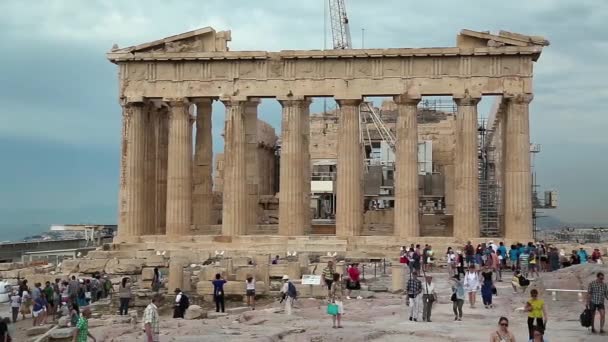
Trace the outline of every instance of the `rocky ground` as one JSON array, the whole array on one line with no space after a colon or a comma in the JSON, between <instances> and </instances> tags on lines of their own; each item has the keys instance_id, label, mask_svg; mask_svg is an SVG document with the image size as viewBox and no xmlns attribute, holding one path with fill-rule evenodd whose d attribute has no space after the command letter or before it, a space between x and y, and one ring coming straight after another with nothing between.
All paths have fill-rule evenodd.
<instances>
[{"instance_id":1,"label":"rocky ground","mask_svg":"<svg viewBox=\"0 0 608 342\"><path fill-rule=\"evenodd\" d=\"M488 341L490 333L494 332L499 316L507 316L511 321L510 327L518 341L527 341L526 315L522 310L527 297L521 294L513 294L510 285L510 273L504 276L505 281L497 283L498 295L494 300L496 308L487 310L480 303L473 309L465 302L463 322L454 322L447 273L433 273L439 293L439 302L435 304L431 323L409 322L403 296L386 292L375 292L373 298L347 300L345 304L344 329L332 329L330 317L325 313L326 304L323 300L304 298L298 299L293 316L284 315L278 302L268 301L259 305L255 311L236 308L229 315L196 320L171 319L169 311L163 314L161 324L161 341L339 341L402 341L408 337L416 341ZM578 302L576 297L560 296L558 301L552 301L549 293L545 292L544 297L547 302L549 314L548 330L546 336L549 341L607 341L607 336L592 335L579 324L578 317L583 308L583 303ZM574 267L554 273L541 275L541 280L535 283L540 288L580 288L599 270L608 271L607 266L590 265ZM140 324L114 322L111 318L104 320L105 324L91 329L98 341L129 341L144 340ZM25 342L24 331L31 326L31 320L17 323L20 334L16 340ZM388 277L380 281L380 285L389 281ZM239 306L241 303L232 303L231 307ZM6 312L3 306L0 312Z\"/></svg>"}]
</instances>

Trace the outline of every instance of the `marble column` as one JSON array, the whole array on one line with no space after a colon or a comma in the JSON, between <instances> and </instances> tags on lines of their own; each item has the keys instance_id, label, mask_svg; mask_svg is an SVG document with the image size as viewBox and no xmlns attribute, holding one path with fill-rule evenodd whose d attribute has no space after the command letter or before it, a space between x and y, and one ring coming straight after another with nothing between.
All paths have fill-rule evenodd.
<instances>
[{"instance_id":1,"label":"marble column","mask_svg":"<svg viewBox=\"0 0 608 342\"><path fill-rule=\"evenodd\" d=\"M192 205L192 125L193 119L189 112L189 102L185 99L172 99L167 101L170 107L169 122L168 151L167 188L167 197L166 234L170 236L191 235Z\"/></svg>"},{"instance_id":2,"label":"marble column","mask_svg":"<svg viewBox=\"0 0 608 342\"><path fill-rule=\"evenodd\" d=\"M302 142L303 158L302 156L303 175L302 179L304 183L303 188L303 206L305 223L304 230L304 234L309 234L311 226L312 215L311 208L311 172L310 149L310 102L308 102L301 116L302 124Z\"/></svg>"},{"instance_id":3,"label":"marble column","mask_svg":"<svg viewBox=\"0 0 608 342\"><path fill-rule=\"evenodd\" d=\"M360 138L359 106L362 100L358 99L353 99L341 100L337 99L339 107L338 148L337 181L336 236L345 237L359 235L363 222L363 190L362 177L363 165L362 150Z\"/></svg>"},{"instance_id":4,"label":"marble column","mask_svg":"<svg viewBox=\"0 0 608 342\"><path fill-rule=\"evenodd\" d=\"M296 99L285 99L280 101L283 108L282 115L281 149L279 191L279 235L288 236L293 236L304 235L304 229L306 225L307 227L304 203L305 196L304 181L304 168L303 164L305 156L304 147L304 129L302 115L303 117L310 103L303 98Z\"/></svg>"},{"instance_id":5,"label":"marble column","mask_svg":"<svg viewBox=\"0 0 608 342\"><path fill-rule=\"evenodd\" d=\"M156 135L155 133L157 121L156 123L157 111L153 102L147 102L144 108L144 121L145 129L144 142L145 146L144 169L144 195L146 202L145 206L143 235L156 235L156 170Z\"/></svg>"},{"instance_id":6,"label":"marble column","mask_svg":"<svg viewBox=\"0 0 608 342\"><path fill-rule=\"evenodd\" d=\"M226 236L243 235L246 233L247 209L247 186L246 153L247 146L245 132L245 111L246 101L242 100L228 99L222 99L226 109L224 160L223 210L222 213L222 235Z\"/></svg>"},{"instance_id":7,"label":"marble column","mask_svg":"<svg viewBox=\"0 0 608 342\"><path fill-rule=\"evenodd\" d=\"M119 194L119 207L118 240L125 240L142 235L144 231L145 215L144 170L145 148L145 131L144 108L143 102L125 102L123 108L120 185Z\"/></svg>"},{"instance_id":8,"label":"marble column","mask_svg":"<svg viewBox=\"0 0 608 342\"><path fill-rule=\"evenodd\" d=\"M246 211L247 215L246 226L249 227L257 224L257 210L258 206L260 185L259 178L260 177L258 164L260 163L258 156L258 132L257 128L258 120L258 107L260 100L256 98L251 98L246 102L244 111L245 119L245 123L246 155L247 191L247 207ZM247 234L247 228L244 233Z\"/></svg>"},{"instance_id":9,"label":"marble column","mask_svg":"<svg viewBox=\"0 0 608 342\"><path fill-rule=\"evenodd\" d=\"M162 235L166 234L166 222L167 186L168 149L169 119L168 107L164 105L157 109L156 122L156 130L155 134L156 150L155 166L156 170L156 194L155 196L156 202L155 235Z\"/></svg>"},{"instance_id":10,"label":"marble column","mask_svg":"<svg viewBox=\"0 0 608 342\"><path fill-rule=\"evenodd\" d=\"M417 119L417 105L420 100L420 96L414 97L404 94L399 96L394 97L394 101L397 105L398 109L398 114L396 128L397 139L396 144L395 167L395 199L394 222L394 235L407 238L420 236L419 216L418 179L418 142Z\"/></svg>"},{"instance_id":11,"label":"marble column","mask_svg":"<svg viewBox=\"0 0 608 342\"><path fill-rule=\"evenodd\" d=\"M193 178L193 196L192 221L194 226L207 225L212 224L211 220L212 216L213 201L212 182L213 162L212 139L212 98L198 98L192 100L196 107L196 127Z\"/></svg>"},{"instance_id":12,"label":"marble column","mask_svg":"<svg viewBox=\"0 0 608 342\"><path fill-rule=\"evenodd\" d=\"M519 241L523 243L531 240L533 236L532 225L532 197L530 163L529 109L529 104L533 98L532 94L520 94L508 99L504 135L505 153L504 157L505 167L504 182L505 238Z\"/></svg>"},{"instance_id":13,"label":"marble column","mask_svg":"<svg viewBox=\"0 0 608 342\"><path fill-rule=\"evenodd\" d=\"M453 98L457 105L456 128L455 161L455 170L454 180L455 190L454 213L454 237L463 240L480 237L479 196L479 181L477 115L477 105L480 101L480 97L472 97L467 94L459 98Z\"/></svg>"}]
</instances>

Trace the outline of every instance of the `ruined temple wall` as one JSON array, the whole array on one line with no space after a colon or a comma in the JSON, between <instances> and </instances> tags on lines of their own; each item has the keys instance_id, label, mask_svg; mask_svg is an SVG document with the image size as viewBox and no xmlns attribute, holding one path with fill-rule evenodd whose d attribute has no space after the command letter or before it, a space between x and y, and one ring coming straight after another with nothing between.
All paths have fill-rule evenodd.
<instances>
[{"instance_id":1,"label":"ruined temple wall","mask_svg":"<svg viewBox=\"0 0 608 342\"><path fill-rule=\"evenodd\" d=\"M310 155L311 161L327 159L337 159L338 126L338 117L334 115L315 115L311 114L310 119Z\"/></svg>"}]
</instances>

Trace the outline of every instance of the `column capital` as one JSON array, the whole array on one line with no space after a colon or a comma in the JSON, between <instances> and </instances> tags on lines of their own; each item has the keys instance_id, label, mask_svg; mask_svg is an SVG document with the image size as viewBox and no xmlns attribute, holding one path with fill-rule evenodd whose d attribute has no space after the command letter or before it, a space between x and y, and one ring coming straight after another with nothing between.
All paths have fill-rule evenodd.
<instances>
[{"instance_id":1,"label":"column capital","mask_svg":"<svg viewBox=\"0 0 608 342\"><path fill-rule=\"evenodd\" d=\"M311 100L303 96L290 96L286 97L277 97L278 102L284 107L305 106L306 106L310 105L311 101Z\"/></svg>"},{"instance_id":2,"label":"column capital","mask_svg":"<svg viewBox=\"0 0 608 342\"><path fill-rule=\"evenodd\" d=\"M143 106L146 101L145 101L144 97L121 97L120 100L120 105L124 107L125 106L135 105L136 106Z\"/></svg>"},{"instance_id":3,"label":"column capital","mask_svg":"<svg viewBox=\"0 0 608 342\"><path fill-rule=\"evenodd\" d=\"M215 99L216 98L208 97L192 97L187 99L190 102L194 104L212 104Z\"/></svg>"},{"instance_id":4,"label":"column capital","mask_svg":"<svg viewBox=\"0 0 608 342\"><path fill-rule=\"evenodd\" d=\"M453 97L454 102L459 106L476 106L481 100L481 95L479 94L474 94L472 95L467 92L463 93L465 94L454 94Z\"/></svg>"},{"instance_id":5,"label":"column capital","mask_svg":"<svg viewBox=\"0 0 608 342\"><path fill-rule=\"evenodd\" d=\"M393 97L393 101L397 104L401 104L405 105L407 104L412 105L416 105L420 102L421 98L421 94L416 94L404 93Z\"/></svg>"},{"instance_id":6,"label":"column capital","mask_svg":"<svg viewBox=\"0 0 608 342\"><path fill-rule=\"evenodd\" d=\"M526 93L522 94L508 94L504 95L504 99L510 102L520 104L529 104L533 99L533 94L529 93Z\"/></svg>"},{"instance_id":7,"label":"column capital","mask_svg":"<svg viewBox=\"0 0 608 342\"><path fill-rule=\"evenodd\" d=\"M360 98L335 98L335 100L338 104L340 107L345 106L358 106L362 103L362 99Z\"/></svg>"},{"instance_id":8,"label":"column capital","mask_svg":"<svg viewBox=\"0 0 608 342\"><path fill-rule=\"evenodd\" d=\"M179 97L175 97L175 98L170 97L168 98L164 98L163 97L162 102L170 106L171 107L177 107L182 106L186 107L190 105L191 104L188 98Z\"/></svg>"},{"instance_id":9,"label":"column capital","mask_svg":"<svg viewBox=\"0 0 608 342\"><path fill-rule=\"evenodd\" d=\"M219 99L226 107L233 106L243 106L247 103L248 99L245 97L220 97Z\"/></svg>"}]
</instances>

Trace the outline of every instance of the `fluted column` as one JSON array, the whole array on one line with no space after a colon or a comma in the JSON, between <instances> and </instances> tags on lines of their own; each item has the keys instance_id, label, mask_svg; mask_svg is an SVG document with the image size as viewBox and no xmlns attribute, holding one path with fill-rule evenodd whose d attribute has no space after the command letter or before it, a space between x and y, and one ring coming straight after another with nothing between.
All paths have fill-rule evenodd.
<instances>
[{"instance_id":1,"label":"fluted column","mask_svg":"<svg viewBox=\"0 0 608 342\"><path fill-rule=\"evenodd\" d=\"M122 133L120 186L119 193L119 219L118 236L119 240L125 240L134 237L138 237L143 234L145 215L144 217L145 205L144 181L145 135L144 108L143 102L127 102L123 104L123 118Z\"/></svg>"},{"instance_id":2,"label":"fluted column","mask_svg":"<svg viewBox=\"0 0 608 342\"><path fill-rule=\"evenodd\" d=\"M194 225L207 225L211 224L213 200L212 187L212 166L213 161L212 142L212 98L198 98L192 100L196 106L196 128L193 177L193 207L192 212Z\"/></svg>"},{"instance_id":3,"label":"fluted column","mask_svg":"<svg viewBox=\"0 0 608 342\"><path fill-rule=\"evenodd\" d=\"M249 227L257 224L257 211L259 199L259 191L260 187L259 176L258 140L257 131L258 117L258 107L260 100L256 98L249 98L246 104L244 112L245 118L245 137L247 145L246 150L247 195L247 210L246 208L247 218L246 225ZM242 234L246 234L247 230L246 231Z\"/></svg>"},{"instance_id":4,"label":"fluted column","mask_svg":"<svg viewBox=\"0 0 608 342\"><path fill-rule=\"evenodd\" d=\"M245 136L245 111L246 101L229 99L221 99L226 108L226 112L224 156L224 174L223 197L222 228L222 235L227 236L242 235L246 233L247 207L247 193L246 150L247 146Z\"/></svg>"},{"instance_id":5,"label":"fluted column","mask_svg":"<svg viewBox=\"0 0 608 342\"><path fill-rule=\"evenodd\" d=\"M156 204L155 235L162 235L166 234L166 216L167 212L166 208L167 200L167 181L168 151L169 117L168 107L164 105L157 110L156 121L156 140L156 156L155 160L156 174Z\"/></svg>"},{"instance_id":6,"label":"fluted column","mask_svg":"<svg viewBox=\"0 0 608 342\"><path fill-rule=\"evenodd\" d=\"M303 98L291 99L279 100L283 108L282 120L281 149L279 189L279 235L287 236L304 235L304 229L307 224L304 203L305 199L304 178L304 168L303 164L305 156L304 147L304 136L303 117L310 103Z\"/></svg>"},{"instance_id":7,"label":"fluted column","mask_svg":"<svg viewBox=\"0 0 608 342\"><path fill-rule=\"evenodd\" d=\"M480 101L480 97L471 97L468 93L462 97L453 99L458 106L456 120L455 170L454 182L456 195L454 203L454 237L461 239L468 239L480 237L479 198L478 144L477 119L477 105Z\"/></svg>"},{"instance_id":8,"label":"fluted column","mask_svg":"<svg viewBox=\"0 0 608 342\"><path fill-rule=\"evenodd\" d=\"M504 156L505 168L504 183L505 237L523 242L531 240L533 236L532 225L532 196L530 166L529 106L533 98L532 94L520 94L507 100L507 110L504 142L506 152Z\"/></svg>"},{"instance_id":9,"label":"fluted column","mask_svg":"<svg viewBox=\"0 0 608 342\"><path fill-rule=\"evenodd\" d=\"M189 235L191 230L192 208L192 125L193 119L189 113L189 103L184 99L173 99L167 101L170 107L169 122L168 157L167 184L167 197L166 234L170 236L176 236Z\"/></svg>"},{"instance_id":10,"label":"fluted column","mask_svg":"<svg viewBox=\"0 0 608 342\"><path fill-rule=\"evenodd\" d=\"M419 218L418 179L418 142L417 119L417 105L420 100L420 96L413 96L406 94L394 97L394 100L398 107L398 113L396 129L397 139L396 144L395 167L395 194L394 227L394 235L401 237L416 237L420 236Z\"/></svg>"},{"instance_id":11,"label":"fluted column","mask_svg":"<svg viewBox=\"0 0 608 342\"><path fill-rule=\"evenodd\" d=\"M351 99L347 100L337 100L339 107L338 150L337 181L336 235L342 237L359 235L363 222L363 193L362 174L363 166L362 153L359 128L359 109L360 99Z\"/></svg>"},{"instance_id":12,"label":"fluted column","mask_svg":"<svg viewBox=\"0 0 608 342\"><path fill-rule=\"evenodd\" d=\"M302 179L304 184L303 187L303 197L304 223L305 221L304 230L305 234L310 231L312 216L311 209L311 177L310 154L310 102L307 103L301 116L302 124L302 136L303 134L302 145L303 154L302 158L303 170L303 175Z\"/></svg>"},{"instance_id":13,"label":"fluted column","mask_svg":"<svg viewBox=\"0 0 608 342\"><path fill-rule=\"evenodd\" d=\"M156 135L155 133L157 121L156 123L157 111L153 102L148 102L144 108L144 121L145 129L144 142L145 146L144 169L144 187L145 199L144 222L143 235L156 235L156 227L155 223L156 219Z\"/></svg>"}]
</instances>

